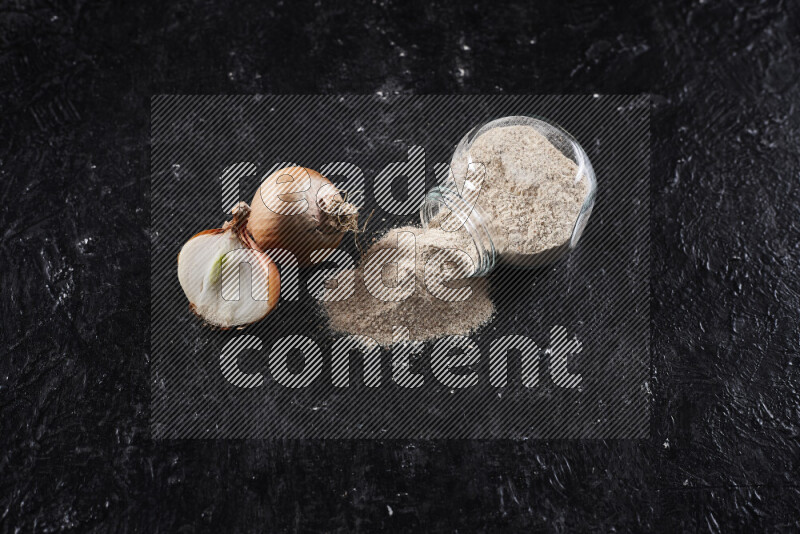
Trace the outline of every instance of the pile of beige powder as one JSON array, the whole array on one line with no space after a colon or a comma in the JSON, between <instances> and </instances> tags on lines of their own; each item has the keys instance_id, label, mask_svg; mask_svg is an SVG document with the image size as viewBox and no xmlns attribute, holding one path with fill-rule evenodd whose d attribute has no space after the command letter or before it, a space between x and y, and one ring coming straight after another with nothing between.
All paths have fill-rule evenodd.
<instances>
[{"instance_id":1,"label":"pile of beige powder","mask_svg":"<svg viewBox=\"0 0 800 534\"><path fill-rule=\"evenodd\" d=\"M354 275L354 294L346 300L324 302L331 329L338 332L370 337L384 347L393 343L393 326L408 328L411 341L426 341L449 335L467 335L489 321L494 313L494 306L489 297L487 278L467 278L474 260L439 262L430 262L432 254L442 249L461 250L474 257L474 248L469 235L464 232L447 232L433 228L423 232L422 228L409 226L391 230L370 247L364 261L351 273L344 273L340 276ZM414 278L415 290L407 299L399 301L381 300L368 290L365 280L366 260L380 250L397 247L399 233L410 232L416 237L416 254L403 254L396 267L382 271L382 282L387 287L394 287L410 272ZM446 279L461 279L444 283L445 287L470 290L466 300L450 300L447 295L434 295L428 287L432 288L430 268L435 264L450 271ZM429 264L427 284L425 280L425 265Z\"/></svg>"},{"instance_id":2,"label":"pile of beige powder","mask_svg":"<svg viewBox=\"0 0 800 534\"><path fill-rule=\"evenodd\" d=\"M347 334L367 336L384 346L393 344L393 327L406 327L412 341L427 341L450 335L469 335L492 320L494 312L487 278L469 278L477 253L467 230L445 231L433 223L427 230L417 227L404 227L391 230L372 245L360 264L352 271L355 283L354 295L345 300L323 302L331 330ZM533 254L562 245L569 240L577 217L587 194L586 180L579 179L577 165L565 156L542 135L529 126L508 126L490 129L477 138L467 154L457 155L451 165L459 190L465 198L470 190L478 191L477 199L467 199L477 204L490 221L493 241L498 253ZM406 300L393 301L376 298L365 285L365 268L371 256L382 249L398 247L398 234L409 231L416 237L416 254L406 256L412 260L401 260L393 272L381 274L385 287L392 287L406 274L414 276L415 290ZM440 262L440 269L448 269L446 288L469 288L469 298L453 301L435 296L425 282L425 265L434 253L443 249L456 249L464 252L459 261ZM464 183L471 180L475 182L464 188Z\"/></svg>"}]
</instances>

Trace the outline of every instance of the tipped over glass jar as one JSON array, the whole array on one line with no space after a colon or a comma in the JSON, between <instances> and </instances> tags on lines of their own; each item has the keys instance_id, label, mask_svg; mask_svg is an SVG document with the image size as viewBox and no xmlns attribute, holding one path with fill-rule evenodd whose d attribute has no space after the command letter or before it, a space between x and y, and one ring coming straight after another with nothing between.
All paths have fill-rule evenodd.
<instances>
[{"instance_id":1,"label":"tipped over glass jar","mask_svg":"<svg viewBox=\"0 0 800 534\"><path fill-rule=\"evenodd\" d=\"M473 277L486 275L500 263L523 268L537 267L553 262L576 247L593 208L597 185L595 175L588 157L577 141L560 127L540 119L524 116L511 116L491 121L478 126L465 135L455 149L447 179L441 184L428 192L420 212L423 228L468 233L475 250L467 251L474 263Z\"/></svg>"}]
</instances>

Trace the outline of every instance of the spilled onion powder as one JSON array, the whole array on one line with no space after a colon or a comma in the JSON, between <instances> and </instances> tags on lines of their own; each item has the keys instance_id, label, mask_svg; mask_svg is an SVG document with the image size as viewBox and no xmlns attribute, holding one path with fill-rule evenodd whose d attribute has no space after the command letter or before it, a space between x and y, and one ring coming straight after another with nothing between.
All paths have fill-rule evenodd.
<instances>
[{"instance_id":1,"label":"spilled onion powder","mask_svg":"<svg viewBox=\"0 0 800 534\"><path fill-rule=\"evenodd\" d=\"M425 282L425 265L431 255L441 249L458 249L474 257L474 248L470 236L464 232L448 232L433 228L423 232L422 228L409 226L391 230L369 248L365 260L381 249L397 247L399 232L411 232L416 238L417 255L403 255L399 267L394 269L386 269L382 272L383 284L391 287L413 263L415 290L411 296L401 301L386 301L378 299L369 292L364 281L366 260L352 271L355 278L354 294L348 299L340 301L328 301L323 303L332 330L343 333L370 337L384 347L392 344L393 325L408 328L411 341L426 341L449 335L468 335L491 320L495 308L489 297L487 280L483 278L470 278L444 283L449 287L456 288L469 287L472 293L465 301L447 301L433 295ZM440 267L453 270L447 278L458 278L459 273L467 277L473 262L468 260L461 262L444 262Z\"/></svg>"}]
</instances>

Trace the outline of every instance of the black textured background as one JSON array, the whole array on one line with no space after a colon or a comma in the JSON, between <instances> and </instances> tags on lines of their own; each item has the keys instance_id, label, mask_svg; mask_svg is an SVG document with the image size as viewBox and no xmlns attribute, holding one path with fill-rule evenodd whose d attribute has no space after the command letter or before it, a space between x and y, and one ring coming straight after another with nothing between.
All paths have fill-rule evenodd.
<instances>
[{"instance_id":1,"label":"black textured background","mask_svg":"<svg viewBox=\"0 0 800 534\"><path fill-rule=\"evenodd\" d=\"M0 253L2 302L0 384L0 531L368 531L393 527L451 531L508 530L795 530L800 528L800 406L797 316L800 309L798 154L798 4L791 2L635 2L613 7L590 1L451 7L431 2L373 2L357 8L341 4L292 2L245 6L232 2L131 3L113 8L110 2L24 2L0 2ZM653 95L652 276L653 412L651 440L620 442L377 441L151 442L148 430L148 112L151 93L339 93L648 93Z\"/></svg>"}]
</instances>

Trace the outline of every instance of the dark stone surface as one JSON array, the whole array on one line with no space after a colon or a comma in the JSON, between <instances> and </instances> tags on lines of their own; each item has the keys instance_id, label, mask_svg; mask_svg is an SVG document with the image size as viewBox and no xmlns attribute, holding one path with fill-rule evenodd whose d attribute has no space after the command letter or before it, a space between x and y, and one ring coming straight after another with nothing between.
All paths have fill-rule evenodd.
<instances>
[{"instance_id":1,"label":"dark stone surface","mask_svg":"<svg viewBox=\"0 0 800 534\"><path fill-rule=\"evenodd\" d=\"M359 8L296 2L245 6L223 2L133 3L113 9L108 2L19 2L0 6L0 136L2 357L0 361L0 520L3 531L368 531L384 528L461 531L535 528L545 530L795 530L800 527L800 406L797 316L800 308L798 154L798 7L794 2L645 2L613 8L594 2L449 7L425 2L375 2ZM652 271L653 411L651 440L631 442L384 441L152 442L148 434L148 148L151 93L359 93L484 93L649 93L653 95Z\"/></svg>"}]
</instances>

